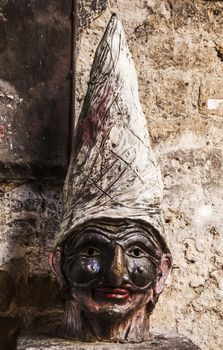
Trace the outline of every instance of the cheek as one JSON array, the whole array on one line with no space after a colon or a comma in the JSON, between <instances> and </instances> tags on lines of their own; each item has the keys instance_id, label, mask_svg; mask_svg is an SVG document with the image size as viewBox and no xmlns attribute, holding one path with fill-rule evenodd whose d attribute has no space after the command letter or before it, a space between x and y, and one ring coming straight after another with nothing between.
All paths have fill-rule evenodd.
<instances>
[{"instance_id":1,"label":"cheek","mask_svg":"<svg viewBox=\"0 0 223 350\"><path fill-rule=\"evenodd\" d=\"M139 287L146 287L149 283L151 288L152 287L155 281L156 277L156 270L155 266L151 263L149 259L145 258L127 258L126 260L126 264L130 278L135 285Z\"/></svg>"},{"instance_id":2,"label":"cheek","mask_svg":"<svg viewBox=\"0 0 223 350\"><path fill-rule=\"evenodd\" d=\"M64 268L64 270L65 274L70 282L75 285L85 284L90 282L101 276L102 270L102 262L100 258L90 258L92 259L82 257L75 260L68 266L65 263Z\"/></svg>"}]
</instances>

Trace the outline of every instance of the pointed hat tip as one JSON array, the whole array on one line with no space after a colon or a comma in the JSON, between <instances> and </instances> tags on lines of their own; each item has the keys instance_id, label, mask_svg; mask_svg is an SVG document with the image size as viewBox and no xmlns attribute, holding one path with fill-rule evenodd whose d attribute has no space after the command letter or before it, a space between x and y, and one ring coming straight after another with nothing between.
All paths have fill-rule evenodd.
<instances>
[{"instance_id":1,"label":"pointed hat tip","mask_svg":"<svg viewBox=\"0 0 223 350\"><path fill-rule=\"evenodd\" d=\"M118 23L122 23L121 22L118 17L118 15L114 12L113 12L109 21L108 26L113 26L111 27L115 26L116 27Z\"/></svg>"}]
</instances>

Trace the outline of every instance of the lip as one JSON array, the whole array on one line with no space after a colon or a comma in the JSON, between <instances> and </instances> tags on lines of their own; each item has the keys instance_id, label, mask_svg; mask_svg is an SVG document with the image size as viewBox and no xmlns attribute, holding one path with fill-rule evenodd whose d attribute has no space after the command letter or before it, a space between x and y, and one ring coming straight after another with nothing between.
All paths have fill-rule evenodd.
<instances>
[{"instance_id":1,"label":"lip","mask_svg":"<svg viewBox=\"0 0 223 350\"><path fill-rule=\"evenodd\" d=\"M112 299L121 300L128 299L130 295L130 290L126 288L121 288L103 287L105 288L101 288L95 289L95 293L97 297L101 297L107 299Z\"/></svg>"}]
</instances>

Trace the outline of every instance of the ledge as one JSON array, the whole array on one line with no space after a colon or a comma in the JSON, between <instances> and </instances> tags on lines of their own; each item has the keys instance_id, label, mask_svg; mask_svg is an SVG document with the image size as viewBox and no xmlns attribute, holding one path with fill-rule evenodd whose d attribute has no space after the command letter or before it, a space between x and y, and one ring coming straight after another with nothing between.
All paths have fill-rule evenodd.
<instances>
[{"instance_id":1,"label":"ledge","mask_svg":"<svg viewBox=\"0 0 223 350\"><path fill-rule=\"evenodd\" d=\"M181 335L170 333L168 334L162 334L156 335L149 341L141 343L128 343L124 344L116 343L111 343L99 342L89 343L70 340L44 335L23 335L18 338L17 345L17 350L36 350L34 349L43 350L119 350L117 349L126 350L182 350L199 350L200 348L194 344L187 338Z\"/></svg>"}]
</instances>

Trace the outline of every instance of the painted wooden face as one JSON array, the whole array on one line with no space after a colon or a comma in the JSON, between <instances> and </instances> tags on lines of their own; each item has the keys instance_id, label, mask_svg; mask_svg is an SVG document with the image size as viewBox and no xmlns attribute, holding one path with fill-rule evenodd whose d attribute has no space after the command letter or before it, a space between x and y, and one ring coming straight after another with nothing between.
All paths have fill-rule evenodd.
<instances>
[{"instance_id":1,"label":"painted wooden face","mask_svg":"<svg viewBox=\"0 0 223 350\"><path fill-rule=\"evenodd\" d=\"M109 220L101 219L89 222L72 233L65 239L62 247L63 253L63 257L61 265L61 271L69 287L71 295L75 295L75 299L79 301L80 306L83 311L93 314L103 313L114 317L123 317L138 309L143 305L145 306L151 299L159 277L161 260L163 253L163 249L159 234L146 224L141 222L135 222L131 220Z\"/></svg>"}]
</instances>

